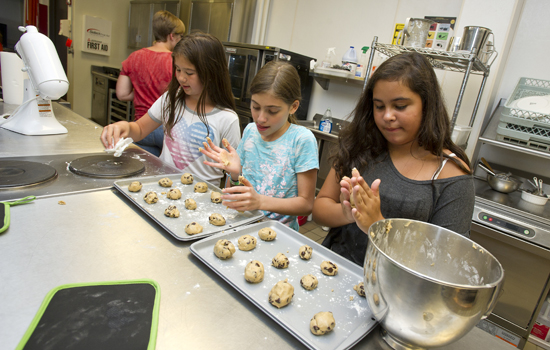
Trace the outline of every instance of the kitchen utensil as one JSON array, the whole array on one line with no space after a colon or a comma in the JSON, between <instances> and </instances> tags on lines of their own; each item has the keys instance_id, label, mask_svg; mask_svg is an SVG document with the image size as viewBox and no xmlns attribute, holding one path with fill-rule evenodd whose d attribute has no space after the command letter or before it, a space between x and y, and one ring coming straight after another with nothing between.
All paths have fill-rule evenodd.
<instances>
[{"instance_id":1,"label":"kitchen utensil","mask_svg":"<svg viewBox=\"0 0 550 350\"><path fill-rule=\"evenodd\" d=\"M476 26L465 26L464 30L460 45L458 50L464 50L471 51L475 49L476 56L480 57L482 53L488 38L492 35L493 37L493 43L494 41L494 35L490 29L488 28Z\"/></svg>"},{"instance_id":2,"label":"kitchen utensil","mask_svg":"<svg viewBox=\"0 0 550 350\"><path fill-rule=\"evenodd\" d=\"M495 190L502 193L510 193L517 190L521 184L521 181L510 174L496 173L496 175L494 176L490 174L487 175L487 181L490 186Z\"/></svg>"},{"instance_id":3,"label":"kitchen utensil","mask_svg":"<svg viewBox=\"0 0 550 350\"><path fill-rule=\"evenodd\" d=\"M535 193L530 193L526 191L522 191L521 198L521 199L533 204L538 205L545 205L548 200L548 196L544 195L539 195Z\"/></svg>"},{"instance_id":4,"label":"kitchen utensil","mask_svg":"<svg viewBox=\"0 0 550 350\"><path fill-rule=\"evenodd\" d=\"M446 50L451 52L455 52L460 49L459 48L461 40L461 37L451 37L447 46L447 48Z\"/></svg>"},{"instance_id":5,"label":"kitchen utensil","mask_svg":"<svg viewBox=\"0 0 550 350\"><path fill-rule=\"evenodd\" d=\"M8 228L10 224L10 206L16 206L14 205L24 204L28 203L32 201L37 198L34 196L29 196L15 201L9 202L0 202L0 218L2 221L0 224L0 233L1 233L8 229Z\"/></svg>"},{"instance_id":6,"label":"kitchen utensil","mask_svg":"<svg viewBox=\"0 0 550 350\"><path fill-rule=\"evenodd\" d=\"M403 31L402 45L405 46L421 48L425 47L428 34L431 25L435 23L434 21L428 19L414 18L407 18L404 26Z\"/></svg>"},{"instance_id":7,"label":"kitchen utensil","mask_svg":"<svg viewBox=\"0 0 550 350\"><path fill-rule=\"evenodd\" d=\"M472 329L481 319L488 316L496 304L504 279L504 271L500 263L493 255L473 241L450 230L424 222L404 219L386 219L375 222L368 230L369 242L364 266L366 295L370 307L383 329L382 336L393 349L442 347L459 339Z\"/></svg>"},{"instance_id":8,"label":"kitchen utensil","mask_svg":"<svg viewBox=\"0 0 550 350\"><path fill-rule=\"evenodd\" d=\"M480 158L483 164L494 173L496 172L494 170L484 157L482 157Z\"/></svg>"},{"instance_id":9,"label":"kitchen utensil","mask_svg":"<svg viewBox=\"0 0 550 350\"><path fill-rule=\"evenodd\" d=\"M483 163L479 163L478 165L481 169L485 170L489 174L493 176L496 176L496 173L490 169L486 167Z\"/></svg>"}]
</instances>

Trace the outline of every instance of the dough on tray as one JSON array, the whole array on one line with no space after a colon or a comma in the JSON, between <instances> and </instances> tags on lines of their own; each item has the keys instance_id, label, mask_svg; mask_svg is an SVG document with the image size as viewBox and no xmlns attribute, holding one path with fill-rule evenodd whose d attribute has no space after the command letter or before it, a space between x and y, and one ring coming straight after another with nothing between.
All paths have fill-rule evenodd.
<instances>
[{"instance_id":1,"label":"dough on tray","mask_svg":"<svg viewBox=\"0 0 550 350\"><path fill-rule=\"evenodd\" d=\"M271 241L275 239L277 234L275 231L270 228L266 227L259 230L258 235L260 238L261 239L265 241Z\"/></svg>"},{"instance_id":2,"label":"dough on tray","mask_svg":"<svg viewBox=\"0 0 550 350\"><path fill-rule=\"evenodd\" d=\"M214 252L217 257L223 260L231 258L232 256L235 252L235 248L232 242L228 240L224 239L219 239L221 240L218 240L214 247Z\"/></svg>"},{"instance_id":3,"label":"dough on tray","mask_svg":"<svg viewBox=\"0 0 550 350\"><path fill-rule=\"evenodd\" d=\"M315 289L318 285L318 280L314 275L308 274L306 275L305 275L301 278L300 283L303 288L310 291Z\"/></svg>"},{"instance_id":4,"label":"dough on tray","mask_svg":"<svg viewBox=\"0 0 550 350\"><path fill-rule=\"evenodd\" d=\"M160 178L159 182L158 182L160 186L165 187L171 187L173 183L172 180L166 177L161 179Z\"/></svg>"},{"instance_id":5,"label":"dough on tray","mask_svg":"<svg viewBox=\"0 0 550 350\"><path fill-rule=\"evenodd\" d=\"M138 181L132 181L128 187L128 190L131 192L138 192L140 191L142 187L142 183Z\"/></svg>"},{"instance_id":6,"label":"dough on tray","mask_svg":"<svg viewBox=\"0 0 550 350\"><path fill-rule=\"evenodd\" d=\"M239 250L245 251L249 251L255 248L256 246L257 241L255 237L248 235L244 235L238 238L238 246Z\"/></svg>"},{"instance_id":7,"label":"dough on tray","mask_svg":"<svg viewBox=\"0 0 550 350\"><path fill-rule=\"evenodd\" d=\"M279 253L272 259L272 266L273 266L279 269L284 269L288 267L289 265L289 259L284 255L285 254Z\"/></svg>"},{"instance_id":8,"label":"dough on tray","mask_svg":"<svg viewBox=\"0 0 550 350\"><path fill-rule=\"evenodd\" d=\"M332 312L319 312L313 316L310 322L310 328L311 332L315 335L323 335L328 333L335 328L335 320L333 316Z\"/></svg>"},{"instance_id":9,"label":"dough on tray","mask_svg":"<svg viewBox=\"0 0 550 350\"><path fill-rule=\"evenodd\" d=\"M212 191L211 194L211 201L214 203L221 203L222 201L221 197L221 193L220 192Z\"/></svg>"},{"instance_id":10,"label":"dough on tray","mask_svg":"<svg viewBox=\"0 0 550 350\"><path fill-rule=\"evenodd\" d=\"M192 174L188 173L184 173L181 177L181 183L184 184L192 184L194 180Z\"/></svg>"},{"instance_id":11,"label":"dough on tray","mask_svg":"<svg viewBox=\"0 0 550 350\"><path fill-rule=\"evenodd\" d=\"M255 260L252 260L246 265L245 270L245 280L251 283L258 283L262 281L264 277L264 268L263 264L259 261Z\"/></svg>"},{"instance_id":12,"label":"dough on tray","mask_svg":"<svg viewBox=\"0 0 550 350\"><path fill-rule=\"evenodd\" d=\"M203 193L207 192L208 187L206 183L204 182L200 182L194 185L194 191L198 193Z\"/></svg>"},{"instance_id":13,"label":"dough on tray","mask_svg":"<svg viewBox=\"0 0 550 350\"><path fill-rule=\"evenodd\" d=\"M198 223L196 222L192 222L188 224L187 224L185 228L185 232L190 235L192 235L200 233L203 231L203 227Z\"/></svg>"},{"instance_id":14,"label":"dough on tray","mask_svg":"<svg viewBox=\"0 0 550 350\"><path fill-rule=\"evenodd\" d=\"M174 200L180 199L182 195L182 194L180 190L176 188L173 188L169 190L167 194L167 198Z\"/></svg>"},{"instance_id":15,"label":"dough on tray","mask_svg":"<svg viewBox=\"0 0 550 350\"><path fill-rule=\"evenodd\" d=\"M180 212L179 211L175 205L169 205L168 208L165 209L164 214L165 216L169 217L176 218L180 216Z\"/></svg>"},{"instance_id":16,"label":"dough on tray","mask_svg":"<svg viewBox=\"0 0 550 350\"><path fill-rule=\"evenodd\" d=\"M294 288L289 282L288 284L288 279L283 280L285 281L280 281L273 287L269 293L268 297L269 303L278 308L284 307L290 303L293 297L294 293Z\"/></svg>"},{"instance_id":17,"label":"dough on tray","mask_svg":"<svg viewBox=\"0 0 550 350\"><path fill-rule=\"evenodd\" d=\"M362 297L366 297L364 285L364 282L360 282L359 284L354 286L353 288L357 293L358 295Z\"/></svg>"},{"instance_id":18,"label":"dough on tray","mask_svg":"<svg viewBox=\"0 0 550 350\"><path fill-rule=\"evenodd\" d=\"M225 219L222 215L217 213L214 213L210 215L209 220L210 223L217 226L222 226L226 224L226 220Z\"/></svg>"},{"instance_id":19,"label":"dough on tray","mask_svg":"<svg viewBox=\"0 0 550 350\"><path fill-rule=\"evenodd\" d=\"M189 198L185 200L185 208L189 210L195 210L197 208L197 204L195 200L191 198Z\"/></svg>"},{"instance_id":20,"label":"dough on tray","mask_svg":"<svg viewBox=\"0 0 550 350\"><path fill-rule=\"evenodd\" d=\"M338 270L338 269L337 265L329 261L323 261L320 266L322 273L329 276L333 276L337 274Z\"/></svg>"},{"instance_id":21,"label":"dough on tray","mask_svg":"<svg viewBox=\"0 0 550 350\"><path fill-rule=\"evenodd\" d=\"M304 260L308 260L311 258L312 254L312 247L311 247L307 245L302 245L299 249L299 257Z\"/></svg>"},{"instance_id":22,"label":"dough on tray","mask_svg":"<svg viewBox=\"0 0 550 350\"><path fill-rule=\"evenodd\" d=\"M158 197L156 193L157 192L151 191L149 192L147 192L144 197L145 202L149 204L153 204L158 202Z\"/></svg>"}]
</instances>

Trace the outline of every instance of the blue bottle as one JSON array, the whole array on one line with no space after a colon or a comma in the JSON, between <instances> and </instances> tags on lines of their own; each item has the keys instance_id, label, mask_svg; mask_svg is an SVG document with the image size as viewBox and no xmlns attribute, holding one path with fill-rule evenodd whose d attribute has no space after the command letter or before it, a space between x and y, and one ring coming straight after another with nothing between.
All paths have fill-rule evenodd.
<instances>
[{"instance_id":1,"label":"blue bottle","mask_svg":"<svg viewBox=\"0 0 550 350\"><path fill-rule=\"evenodd\" d=\"M323 116L319 125L319 130L324 132L331 133L332 127L332 115L331 110L329 107L325 112Z\"/></svg>"}]
</instances>

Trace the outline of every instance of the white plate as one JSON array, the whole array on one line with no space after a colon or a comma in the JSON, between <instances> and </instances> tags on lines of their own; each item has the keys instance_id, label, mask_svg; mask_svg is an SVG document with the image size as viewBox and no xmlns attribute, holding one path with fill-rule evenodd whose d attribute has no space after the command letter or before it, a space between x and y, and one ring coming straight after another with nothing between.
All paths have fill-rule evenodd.
<instances>
[{"instance_id":1,"label":"white plate","mask_svg":"<svg viewBox=\"0 0 550 350\"><path fill-rule=\"evenodd\" d=\"M532 112L546 114L550 114L550 99L548 95L544 96L532 96L519 99L515 102L515 107Z\"/></svg>"}]
</instances>

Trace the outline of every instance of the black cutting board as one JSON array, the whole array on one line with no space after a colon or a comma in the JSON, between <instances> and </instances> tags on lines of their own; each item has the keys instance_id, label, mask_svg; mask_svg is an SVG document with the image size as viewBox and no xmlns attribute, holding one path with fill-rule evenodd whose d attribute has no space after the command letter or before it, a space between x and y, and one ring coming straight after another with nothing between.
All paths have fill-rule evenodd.
<instances>
[{"instance_id":1,"label":"black cutting board","mask_svg":"<svg viewBox=\"0 0 550 350\"><path fill-rule=\"evenodd\" d=\"M90 350L100 349L105 350L113 349L120 350L127 349L136 350L154 349L156 342L156 335L158 320L158 311L160 298L158 285L154 281L148 280L130 281L107 282L99 284L81 285L69 285L58 287L51 291L45 299L36 316L17 348L27 350L67 349Z\"/></svg>"}]
</instances>

